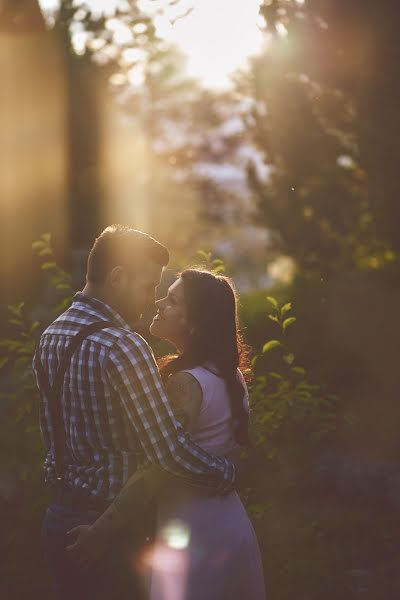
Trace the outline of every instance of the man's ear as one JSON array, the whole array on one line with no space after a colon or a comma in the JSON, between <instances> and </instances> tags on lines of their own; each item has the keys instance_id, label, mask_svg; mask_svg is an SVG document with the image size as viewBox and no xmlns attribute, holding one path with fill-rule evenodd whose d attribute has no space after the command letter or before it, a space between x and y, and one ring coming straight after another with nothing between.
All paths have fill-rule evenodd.
<instances>
[{"instance_id":1,"label":"man's ear","mask_svg":"<svg viewBox=\"0 0 400 600\"><path fill-rule=\"evenodd\" d=\"M124 271L122 267L120 266L115 266L110 272L108 276L109 281L110 285L114 288L116 288L120 287L124 279Z\"/></svg>"}]
</instances>

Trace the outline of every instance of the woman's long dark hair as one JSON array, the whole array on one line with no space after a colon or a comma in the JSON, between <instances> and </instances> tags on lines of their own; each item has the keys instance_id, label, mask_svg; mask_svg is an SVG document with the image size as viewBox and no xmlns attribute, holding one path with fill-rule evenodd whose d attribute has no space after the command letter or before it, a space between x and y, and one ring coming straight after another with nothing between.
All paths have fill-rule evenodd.
<instances>
[{"instance_id":1,"label":"woman's long dark hair","mask_svg":"<svg viewBox=\"0 0 400 600\"><path fill-rule=\"evenodd\" d=\"M226 277L201 269L185 269L180 275L184 285L184 296L188 323L190 331L182 355L170 355L161 359L159 365L161 375L165 383L170 375L184 369L190 369L210 361L216 368L220 376L225 380L231 403L232 414L235 425L235 439L242 445L249 445L248 422L248 414L243 405L244 387L238 376L237 369L247 374L249 370L249 349L243 341L238 325L237 304L235 291L231 281Z\"/></svg>"}]
</instances>

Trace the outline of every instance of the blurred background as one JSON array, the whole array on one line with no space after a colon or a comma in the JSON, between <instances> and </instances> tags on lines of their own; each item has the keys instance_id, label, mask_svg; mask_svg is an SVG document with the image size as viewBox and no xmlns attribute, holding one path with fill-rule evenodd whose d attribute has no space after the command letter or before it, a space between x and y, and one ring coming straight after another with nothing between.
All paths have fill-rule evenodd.
<instances>
[{"instance_id":1,"label":"blurred background","mask_svg":"<svg viewBox=\"0 0 400 600\"><path fill-rule=\"evenodd\" d=\"M170 248L172 260L163 288L184 265L202 261L232 276L239 292L242 329L255 357L252 393L255 455L243 493L262 547L270 600L330 600L360 598L394 600L400 598L399 553L400 461L399 305L400 295L400 151L399 4L394 0L234 0L0 0L0 412L0 516L2 528L0 579L8 598L51 597L39 549L40 518L47 499L40 473L42 453L37 425L37 400L29 365L37 336L82 286L87 253L97 234L108 224L120 222L150 233ZM168 350L150 339L158 355Z\"/></svg>"}]
</instances>

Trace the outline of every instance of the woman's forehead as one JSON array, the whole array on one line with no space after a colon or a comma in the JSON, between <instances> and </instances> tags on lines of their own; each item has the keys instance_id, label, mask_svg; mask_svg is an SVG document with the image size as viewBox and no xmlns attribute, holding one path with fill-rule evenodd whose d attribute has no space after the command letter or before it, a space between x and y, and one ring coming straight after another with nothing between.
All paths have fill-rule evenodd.
<instances>
[{"instance_id":1,"label":"woman's forehead","mask_svg":"<svg viewBox=\"0 0 400 600\"><path fill-rule=\"evenodd\" d=\"M179 298L183 298L184 294L184 287L183 283L182 278L179 277L169 288L169 293L174 295Z\"/></svg>"}]
</instances>

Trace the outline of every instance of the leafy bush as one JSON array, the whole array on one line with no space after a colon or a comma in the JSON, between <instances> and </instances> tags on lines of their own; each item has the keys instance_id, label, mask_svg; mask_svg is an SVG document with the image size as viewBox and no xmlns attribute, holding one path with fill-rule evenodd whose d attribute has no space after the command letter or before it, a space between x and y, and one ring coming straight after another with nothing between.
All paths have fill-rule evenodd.
<instances>
[{"instance_id":1,"label":"leafy bush","mask_svg":"<svg viewBox=\"0 0 400 600\"><path fill-rule=\"evenodd\" d=\"M263 448L270 459L276 458L280 461L304 462L305 456L310 457L315 446L326 436L337 429L337 397L326 393L321 386L310 382L306 369L298 364L287 340L287 332L297 320L292 314L292 303L285 303L282 307L274 297L268 295L267 299L272 309L268 317L275 325L277 332L276 338L265 342L260 353L253 358L253 365L255 372L255 379L250 391L252 413L253 431L256 445ZM271 369L270 354L274 354L275 369Z\"/></svg>"},{"instance_id":2,"label":"leafy bush","mask_svg":"<svg viewBox=\"0 0 400 600\"><path fill-rule=\"evenodd\" d=\"M11 422L8 428L9 435L3 443L7 444L2 455L7 457L8 465L10 457L18 457L18 463L13 465L14 477L15 481L36 480L42 457L37 410L39 400L38 393L31 365L38 336L45 325L37 320L32 320L27 313L24 302L7 306L9 315L8 324L13 328L14 336L7 339L0 340L0 348L3 355L0 360L0 367L7 375L10 391L6 393L2 392L1 398L8 408L8 416ZM49 283L57 292L58 298L53 309L54 316L58 315L70 305L72 293L70 276L57 266L51 246L51 235L47 233L42 235L40 239L33 244L33 248L42 260L41 269L49 274Z\"/></svg>"},{"instance_id":3,"label":"leafy bush","mask_svg":"<svg viewBox=\"0 0 400 600\"><path fill-rule=\"evenodd\" d=\"M47 492L42 480L43 447L40 439L38 414L39 396L31 366L37 339L45 324L31 318L25 305L21 302L7 307L9 316L8 323L14 334L0 341L0 367L6 391L1 393L2 419L0 442L1 456L0 468L1 476L0 499L0 510L6 517L2 531L1 551L7 559L1 564L0 579L6 583L8 593L12 590L15 598L23 597L28 593L36 597L50 598L48 582L40 552L40 524L42 515L47 503ZM49 275L49 284L54 291L55 301L50 314L56 316L70 304L72 291L69 275L56 265L52 251L50 234L44 234L32 246L42 260L41 269ZM24 569L24 577L20 577L22 564Z\"/></svg>"}]
</instances>

